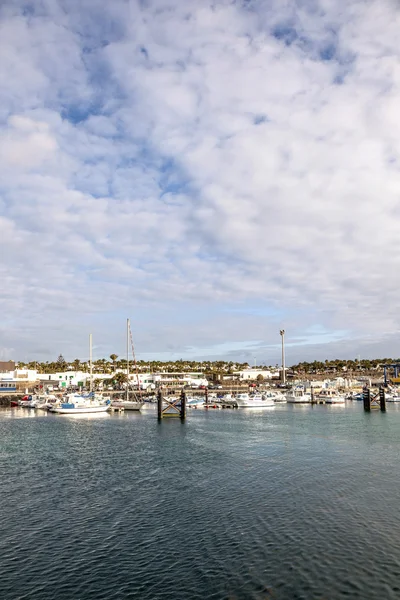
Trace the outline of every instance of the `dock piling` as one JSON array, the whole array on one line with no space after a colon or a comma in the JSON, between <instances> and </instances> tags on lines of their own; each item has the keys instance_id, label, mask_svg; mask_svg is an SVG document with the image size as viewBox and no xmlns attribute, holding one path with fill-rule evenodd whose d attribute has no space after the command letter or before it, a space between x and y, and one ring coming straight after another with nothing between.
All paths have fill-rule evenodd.
<instances>
[{"instance_id":1,"label":"dock piling","mask_svg":"<svg viewBox=\"0 0 400 600\"><path fill-rule=\"evenodd\" d=\"M158 389L157 396L157 406L158 416L158 420L161 420L162 418L162 393L161 389Z\"/></svg>"},{"instance_id":2,"label":"dock piling","mask_svg":"<svg viewBox=\"0 0 400 600\"><path fill-rule=\"evenodd\" d=\"M380 409L383 412L387 411L386 410L386 394L385 389L382 385L379 390Z\"/></svg>"},{"instance_id":3,"label":"dock piling","mask_svg":"<svg viewBox=\"0 0 400 600\"><path fill-rule=\"evenodd\" d=\"M183 389L181 393L180 410L180 416L181 420L184 420L186 416L186 394L184 390Z\"/></svg>"},{"instance_id":4,"label":"dock piling","mask_svg":"<svg viewBox=\"0 0 400 600\"><path fill-rule=\"evenodd\" d=\"M364 410L368 412L371 410L371 393L369 388L365 388L363 391L363 396Z\"/></svg>"}]
</instances>

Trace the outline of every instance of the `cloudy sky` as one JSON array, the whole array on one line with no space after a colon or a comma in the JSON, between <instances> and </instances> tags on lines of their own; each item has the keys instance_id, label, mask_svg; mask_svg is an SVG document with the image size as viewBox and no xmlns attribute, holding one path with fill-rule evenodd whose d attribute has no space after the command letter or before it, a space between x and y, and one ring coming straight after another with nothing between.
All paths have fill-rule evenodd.
<instances>
[{"instance_id":1,"label":"cloudy sky","mask_svg":"<svg viewBox=\"0 0 400 600\"><path fill-rule=\"evenodd\" d=\"M279 361L280 327L286 330L288 362L318 358L400 355L399 321L400 217L400 9L397 0L112 0L2 0L0 14L0 358L53 360L61 351L68 359L87 357L88 333L93 332L96 357L124 353L125 318L130 317L139 358L219 358L274 363Z\"/></svg>"}]
</instances>

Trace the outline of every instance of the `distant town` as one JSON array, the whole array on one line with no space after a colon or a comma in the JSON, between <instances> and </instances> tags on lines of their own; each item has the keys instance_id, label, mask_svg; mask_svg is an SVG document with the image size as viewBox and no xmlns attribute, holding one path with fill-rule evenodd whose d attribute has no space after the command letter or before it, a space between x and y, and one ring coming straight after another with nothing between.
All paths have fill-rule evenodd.
<instances>
[{"instance_id":1,"label":"distant town","mask_svg":"<svg viewBox=\"0 0 400 600\"><path fill-rule=\"evenodd\" d=\"M199 361L178 359L174 361L147 361L139 360L136 364L139 372L190 372L194 371L209 374L233 375L238 372L248 369L254 369L276 373L281 370L281 366L277 364L273 365L252 365L248 362L218 361ZM287 367L287 375L322 374L371 372L371 374L383 373L383 365L400 363L400 358L379 358L377 359L357 359L351 360L341 359L307 362L303 362ZM89 361L82 361L78 359L69 362L60 354L54 362L48 362L31 361L27 363L21 361L13 363L19 368L37 370L38 373L54 373L67 370L74 371L86 371L89 367ZM111 354L108 359L93 360L93 374L109 374L126 369L126 359L120 358L115 354Z\"/></svg>"},{"instance_id":2,"label":"distant town","mask_svg":"<svg viewBox=\"0 0 400 600\"><path fill-rule=\"evenodd\" d=\"M91 371L89 361L74 360L69 362L60 354L54 362L31 361L27 363L10 361L0 362L0 379L5 387L5 381L13 382L18 389L38 387L45 389L58 389L83 388L87 387L91 378L94 389L120 389L128 383L149 391L159 386L168 386L173 385L210 388L214 385L250 384L289 383L301 380L334 379L341 385L345 385L345 380L370 378L377 382L383 377L385 365L400 363L400 359L385 358L381 359L360 359L349 360L341 359L298 363L284 368L284 376L281 365L251 365L247 362L178 360L172 361L131 361L128 370L126 360L113 353L107 358L93 360ZM395 378L400 372L396 368Z\"/></svg>"}]
</instances>

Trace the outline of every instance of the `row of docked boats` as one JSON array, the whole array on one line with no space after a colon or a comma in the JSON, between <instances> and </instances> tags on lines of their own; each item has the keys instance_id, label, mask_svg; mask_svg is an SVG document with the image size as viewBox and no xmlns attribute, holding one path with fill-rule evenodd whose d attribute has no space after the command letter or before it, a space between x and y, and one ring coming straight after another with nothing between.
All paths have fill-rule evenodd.
<instances>
[{"instance_id":1,"label":"row of docked boats","mask_svg":"<svg viewBox=\"0 0 400 600\"><path fill-rule=\"evenodd\" d=\"M55 396L47 394L35 394L26 396L16 404L21 407L46 410L53 413L68 414L96 413L105 412L111 408L111 400L93 393L84 394L72 393L58 398Z\"/></svg>"},{"instance_id":2,"label":"row of docked boats","mask_svg":"<svg viewBox=\"0 0 400 600\"><path fill-rule=\"evenodd\" d=\"M11 402L11 406L19 406L24 408L48 410L49 412L63 414L99 413L114 409L140 411L145 402L130 399L129 396L124 399L116 399L114 400L92 392L86 394L72 393L59 397L49 394L38 394L26 395L20 400Z\"/></svg>"},{"instance_id":3,"label":"row of docked boats","mask_svg":"<svg viewBox=\"0 0 400 600\"><path fill-rule=\"evenodd\" d=\"M306 390L304 386L296 386L284 393L276 390L272 390L262 393L250 393L226 394L221 398L218 399L218 403L224 405L231 405L240 408L257 408L272 407L279 403L300 404L322 403L329 404L345 404L345 395L338 393L334 388L325 388L316 393ZM203 399L197 398L187 398L186 406L198 408L206 406ZM211 403L214 401L210 398Z\"/></svg>"}]
</instances>

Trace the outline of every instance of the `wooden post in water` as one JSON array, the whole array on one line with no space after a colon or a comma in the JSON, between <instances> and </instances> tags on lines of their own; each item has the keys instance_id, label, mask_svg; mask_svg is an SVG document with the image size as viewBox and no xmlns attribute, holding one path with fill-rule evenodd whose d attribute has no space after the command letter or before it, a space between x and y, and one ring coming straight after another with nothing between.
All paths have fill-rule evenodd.
<instances>
[{"instance_id":1,"label":"wooden post in water","mask_svg":"<svg viewBox=\"0 0 400 600\"><path fill-rule=\"evenodd\" d=\"M364 410L369 412L371 408L371 393L369 388L367 388L363 390L363 396Z\"/></svg>"},{"instance_id":2,"label":"wooden post in water","mask_svg":"<svg viewBox=\"0 0 400 600\"><path fill-rule=\"evenodd\" d=\"M379 392L380 406L380 410L383 412L387 411L386 410L386 404L385 389L384 387L380 387Z\"/></svg>"},{"instance_id":3,"label":"wooden post in water","mask_svg":"<svg viewBox=\"0 0 400 600\"><path fill-rule=\"evenodd\" d=\"M181 420L184 420L186 416L186 394L184 390L183 389L181 393L180 412L180 416Z\"/></svg>"},{"instance_id":4,"label":"wooden post in water","mask_svg":"<svg viewBox=\"0 0 400 600\"><path fill-rule=\"evenodd\" d=\"M208 405L208 390L206 386L205 391L205 404Z\"/></svg>"},{"instance_id":5,"label":"wooden post in water","mask_svg":"<svg viewBox=\"0 0 400 600\"><path fill-rule=\"evenodd\" d=\"M161 388L159 388L157 394L157 401L158 419L161 420L162 418L162 392Z\"/></svg>"}]
</instances>

